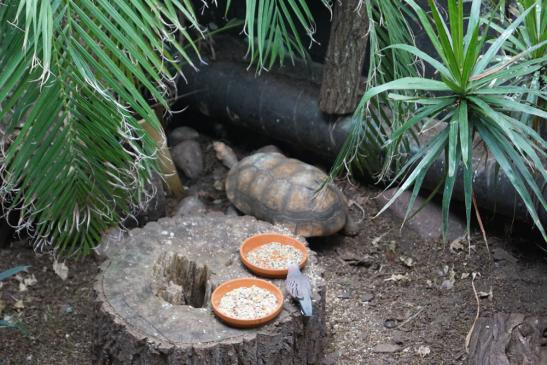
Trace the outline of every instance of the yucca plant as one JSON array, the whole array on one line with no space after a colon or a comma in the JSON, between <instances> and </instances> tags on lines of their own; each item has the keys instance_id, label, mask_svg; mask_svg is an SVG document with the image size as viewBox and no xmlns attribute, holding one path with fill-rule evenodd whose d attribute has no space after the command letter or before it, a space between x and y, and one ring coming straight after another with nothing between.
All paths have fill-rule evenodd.
<instances>
[{"instance_id":1,"label":"yucca plant","mask_svg":"<svg viewBox=\"0 0 547 365\"><path fill-rule=\"evenodd\" d=\"M517 27L515 31L507 40L502 48L503 56L509 58L520 57L521 52L525 54L523 58L530 60L545 57L547 54L547 45L536 47L541 43L547 41L547 0L536 1L530 0L519 0L509 7L507 14L503 14L500 22L492 22L491 25L496 31L500 32L512 22L512 18L517 17L527 9L531 9L525 17L523 22ZM528 75L522 83L534 90L544 89L547 85L547 73L544 67L531 75ZM538 131L543 122L538 118L531 118L527 113L515 113L515 117L528 124ZM546 104L533 93L532 93L526 96L527 103L537 103L540 107ZM525 52L529 49L534 47L534 52ZM485 24L489 19L484 19ZM505 1L501 2L504 6Z\"/></svg>"},{"instance_id":2,"label":"yucca plant","mask_svg":"<svg viewBox=\"0 0 547 365\"><path fill-rule=\"evenodd\" d=\"M433 120L442 123L442 129L415 153L400 169L395 180L403 179L397 191L380 213L395 201L404 191L413 186L407 216L411 210L428 169L444 153L445 167L445 179L439 183L443 188L442 210L443 220L443 236L446 235L448 215L454 184L461 169L464 187L467 224L469 230L472 204L474 169L472 155L475 144L482 143L497 162L518 193L543 237L547 237L532 200L536 198L542 208L546 210L546 203L536 181L536 176L544 182L547 174L543 162L546 156L547 144L532 128L512 116L513 111L543 118L547 117L547 113L515 95L534 95L543 101L547 96L546 90L534 90L520 81L544 67L547 57L528 59L524 57L545 46L545 40L523 50L518 56L507 59L498 59L500 51L536 4L526 9L504 30L496 36L482 55L483 47L488 43L490 27L480 25L481 0L473 0L467 28L464 28L463 0L448 0L448 25L441 15L441 9L433 0L429 0L431 16L412 0L406 0L418 17L434 48L436 54L431 56L412 45L396 44L390 47L409 52L432 66L440 79L416 77L402 78L367 90L360 102L360 109L378 95L387 93L391 99L416 106L415 111L406 117L404 123L392 131L387 146L397 146L410 131L412 127L424 122L428 127ZM363 121L358 114L355 119L354 132L360 130ZM357 148L349 137L345 147L349 150ZM389 93L403 91L407 94Z\"/></svg>"}]
</instances>

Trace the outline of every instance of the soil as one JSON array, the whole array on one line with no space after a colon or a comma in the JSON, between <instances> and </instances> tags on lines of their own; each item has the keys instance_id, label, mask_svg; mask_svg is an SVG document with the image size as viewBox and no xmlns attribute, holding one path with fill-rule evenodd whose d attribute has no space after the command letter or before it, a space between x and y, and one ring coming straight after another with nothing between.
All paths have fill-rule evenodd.
<instances>
[{"instance_id":1,"label":"soil","mask_svg":"<svg viewBox=\"0 0 547 365\"><path fill-rule=\"evenodd\" d=\"M310 240L312 249L316 250L325 269L327 284L328 334L323 364L466 364L465 339L478 310L472 280L480 297L480 316L488 316L498 311L539 315L547 313L547 266L544 253L527 239L495 234L489 236L489 254L480 234L472 236L470 255L466 242L447 244L422 240L415 232L400 228L400 223L388 214L373 218L379 207L374 198L380 191L373 187L352 185L344 181L339 183L348 197L364 209L365 217L355 204L350 213L360 221L360 233L353 237L338 235ZM26 328L26 334L14 329L0 328L0 364L90 364L91 324L93 320L93 296L92 287L98 264L93 257L66 259L68 278L63 281L53 270L53 256L35 253L25 242L18 241L0 251L0 272L16 265L32 265L27 273L21 273L21 280L34 275L38 281L22 292L18 278L5 279L0 290L0 318L16 320ZM195 181L186 181L189 194L198 194L210 210L224 211L229 205L218 181L222 181L227 170L215 159L210 137L201 136L199 140L205 152L206 174ZM237 150L239 157L249 153L256 145ZM173 212L177 202L169 201L169 211Z\"/></svg>"}]
</instances>

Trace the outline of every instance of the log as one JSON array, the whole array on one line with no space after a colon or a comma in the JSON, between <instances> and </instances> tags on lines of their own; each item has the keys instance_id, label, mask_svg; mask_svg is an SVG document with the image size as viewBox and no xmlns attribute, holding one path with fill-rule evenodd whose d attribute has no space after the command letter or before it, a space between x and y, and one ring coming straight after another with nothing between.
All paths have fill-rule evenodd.
<instances>
[{"instance_id":1,"label":"log","mask_svg":"<svg viewBox=\"0 0 547 365\"><path fill-rule=\"evenodd\" d=\"M470 348L468 360L468 365L536 365L547 364L547 317L532 316L516 313L496 313L492 318L479 318L470 339Z\"/></svg>"},{"instance_id":2,"label":"log","mask_svg":"<svg viewBox=\"0 0 547 365\"><path fill-rule=\"evenodd\" d=\"M357 1L343 0L342 2L335 1L329 41L323 72L319 102L320 110L329 114L346 114L354 112L360 96L360 83L367 41L368 21L364 7L356 13Z\"/></svg>"},{"instance_id":3,"label":"log","mask_svg":"<svg viewBox=\"0 0 547 365\"><path fill-rule=\"evenodd\" d=\"M310 278L314 291L314 316L305 319L292 301L286 298L283 311L277 319L259 328L242 330L228 327L213 315L209 302L211 293L221 282L238 277L253 276L242 265L239 258L239 246L244 239L253 234L272 231L290 234L286 228L269 224L248 216L237 217L215 213L201 216L164 218L133 230L119 241L111 240L110 246L101 248L101 253L108 257L102 265L94 287L96 295L93 353L95 364L202 364L213 365L236 364L319 364L322 355L325 332L325 282L315 254L311 251L304 271ZM272 280L284 291L284 280Z\"/></svg>"}]
</instances>

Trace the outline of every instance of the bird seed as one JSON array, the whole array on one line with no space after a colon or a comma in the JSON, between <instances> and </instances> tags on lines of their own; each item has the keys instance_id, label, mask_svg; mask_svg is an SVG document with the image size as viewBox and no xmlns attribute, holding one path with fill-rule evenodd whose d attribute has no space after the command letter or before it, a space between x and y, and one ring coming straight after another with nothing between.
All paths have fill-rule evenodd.
<instances>
[{"instance_id":1,"label":"bird seed","mask_svg":"<svg viewBox=\"0 0 547 365\"><path fill-rule=\"evenodd\" d=\"M274 294L267 290L254 285L250 287L242 287L234 289L226 293L221 299L219 305L219 310L226 315L233 318L245 320L251 320L264 317L272 313L277 308L277 299Z\"/></svg>"},{"instance_id":2,"label":"bird seed","mask_svg":"<svg viewBox=\"0 0 547 365\"><path fill-rule=\"evenodd\" d=\"M283 244L278 242L273 242L261 246L251 251L247 254L247 258L253 265L267 269L286 269L291 264L299 264L303 258L303 254L301 251L290 245Z\"/></svg>"}]
</instances>

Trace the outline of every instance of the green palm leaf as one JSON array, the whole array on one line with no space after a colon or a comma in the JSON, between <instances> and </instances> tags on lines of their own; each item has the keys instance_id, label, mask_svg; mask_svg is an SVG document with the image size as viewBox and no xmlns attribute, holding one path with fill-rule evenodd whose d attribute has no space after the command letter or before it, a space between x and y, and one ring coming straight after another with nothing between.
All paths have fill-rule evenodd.
<instances>
[{"instance_id":1,"label":"green palm leaf","mask_svg":"<svg viewBox=\"0 0 547 365\"><path fill-rule=\"evenodd\" d=\"M156 130L162 127L149 103L159 103L168 107L166 98L170 82L180 68L179 62L193 58L179 43L178 33L191 49L197 50L187 26L199 31L199 25L189 1L177 0L162 1L140 0L110 2L105 0L72 2L54 1L11 0L0 6L0 121L5 127L7 143L2 166L2 196L8 209L21 209L20 229L28 229L39 246L53 242L58 252L79 252L85 255L100 239L101 233L147 203L147 180L155 169L156 146L137 120L144 119ZM179 18L181 13L184 19L184 27Z\"/></svg>"}]
</instances>

